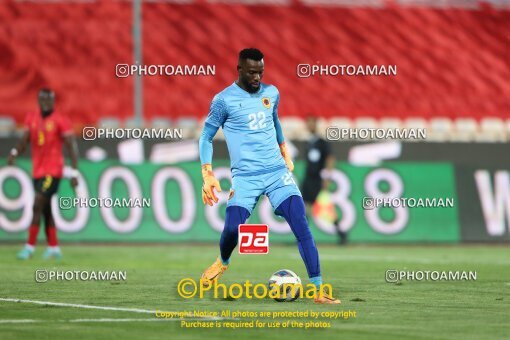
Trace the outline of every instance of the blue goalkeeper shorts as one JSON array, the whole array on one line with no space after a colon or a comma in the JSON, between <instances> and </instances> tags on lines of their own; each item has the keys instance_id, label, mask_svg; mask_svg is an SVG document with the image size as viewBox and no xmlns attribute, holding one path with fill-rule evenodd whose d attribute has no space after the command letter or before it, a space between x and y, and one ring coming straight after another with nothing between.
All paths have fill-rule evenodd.
<instances>
[{"instance_id":1,"label":"blue goalkeeper shorts","mask_svg":"<svg viewBox=\"0 0 510 340\"><path fill-rule=\"evenodd\" d=\"M301 196L301 192L296 184L292 173L285 167L275 171L262 174L250 175L237 175L232 178L232 186L228 201L227 206L238 206L246 208L251 214L260 196L265 194L269 199L274 211L287 198L294 195Z\"/></svg>"}]
</instances>

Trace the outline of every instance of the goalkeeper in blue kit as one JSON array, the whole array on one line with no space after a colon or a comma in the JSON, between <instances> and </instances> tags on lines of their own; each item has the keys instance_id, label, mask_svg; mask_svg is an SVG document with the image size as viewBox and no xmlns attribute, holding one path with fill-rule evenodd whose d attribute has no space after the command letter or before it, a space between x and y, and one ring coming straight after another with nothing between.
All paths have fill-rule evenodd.
<instances>
[{"instance_id":1,"label":"goalkeeper in blue kit","mask_svg":"<svg viewBox=\"0 0 510 340\"><path fill-rule=\"evenodd\" d=\"M304 262L311 282L319 289L322 282L318 251L307 222L304 203L300 192L292 176L294 166L286 147L282 130L278 117L279 93L275 86L261 83L264 70L263 53L257 49L251 48L240 51L237 69L239 76L237 80L214 97L199 142L203 181L202 196L204 203L211 206L219 201L214 191L221 191L220 185L212 170L212 160L213 152L212 141L218 129L222 126L231 159L232 187L226 210L225 224L220 241L220 257L201 275L205 284L218 279L228 267L231 255L238 243L238 225L246 222L261 195L268 196L275 213L285 218L297 240L299 251ZM326 294L319 294L315 300L316 303L338 304L340 301Z\"/></svg>"}]
</instances>

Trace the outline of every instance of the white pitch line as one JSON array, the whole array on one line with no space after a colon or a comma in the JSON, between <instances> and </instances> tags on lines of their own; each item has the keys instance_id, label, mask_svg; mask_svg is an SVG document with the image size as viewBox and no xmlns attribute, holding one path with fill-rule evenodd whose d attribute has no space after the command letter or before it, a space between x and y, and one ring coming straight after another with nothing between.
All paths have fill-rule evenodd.
<instances>
[{"instance_id":1,"label":"white pitch line","mask_svg":"<svg viewBox=\"0 0 510 340\"><path fill-rule=\"evenodd\" d=\"M88 309L92 309L114 311L121 311L137 313L151 314L155 314L157 310L149 310L134 308L126 308L116 307L100 306L77 304L44 301L32 300L9 298L0 298L0 301L20 303L28 303L42 305L49 305L63 307L81 308ZM193 317L191 318L184 318L187 320L219 320L232 319L234 318L212 317ZM4 323L24 322L26 323L35 322L39 322L39 320L0 320L0 322L4 321ZM179 320L182 318L157 318L155 319L138 319L141 320L147 321L170 320ZM84 320L103 320L102 319L77 319L75 320L60 320L66 322L90 322L88 321L81 321ZM112 321L123 320L131 320L129 319L111 319ZM160 312L169 312L161 310ZM102 322L100 321L91 321L94 322ZM110 319L103 319L106 320Z\"/></svg>"},{"instance_id":2,"label":"white pitch line","mask_svg":"<svg viewBox=\"0 0 510 340\"><path fill-rule=\"evenodd\" d=\"M480 264L503 265L510 265L510 261L506 260L460 259L443 260L441 259L413 258L400 258L396 256L380 256L339 254L333 255L330 254L320 255L320 259L335 261L353 261L376 262L403 262L408 263L431 264ZM290 257L296 259L301 259L300 254L291 254Z\"/></svg>"},{"instance_id":3,"label":"white pitch line","mask_svg":"<svg viewBox=\"0 0 510 340\"><path fill-rule=\"evenodd\" d=\"M164 318L147 319L137 318L114 319L116 318L102 318L98 319L83 319L63 320L60 321L64 322L78 323L95 322L149 322L170 321L184 321L180 319ZM186 321L195 321L204 320L204 318L186 318ZM207 320L209 321L213 321L213 318ZM215 318L215 320L219 318Z\"/></svg>"},{"instance_id":4,"label":"white pitch line","mask_svg":"<svg viewBox=\"0 0 510 340\"><path fill-rule=\"evenodd\" d=\"M154 322L163 321L167 320L167 319L155 319L157 318L151 319L130 318L119 319L111 318L100 318L98 319L76 319L68 320L68 322L74 323L95 322L137 322L141 321L148 322ZM168 320L181 321L177 319L176 319L168 319Z\"/></svg>"},{"instance_id":5,"label":"white pitch line","mask_svg":"<svg viewBox=\"0 0 510 340\"><path fill-rule=\"evenodd\" d=\"M92 323L96 322L100 323L111 322L149 322L182 321L181 319L161 318L156 318L152 319L146 318L125 318L121 319L109 318L100 318L98 319L82 319L60 320L36 320L30 319L8 320L0 320L0 324L14 324L18 323L22 324L29 323L46 323L50 322L71 323ZM195 318L191 319L186 319L186 321L194 321L203 320L203 318Z\"/></svg>"},{"instance_id":6,"label":"white pitch line","mask_svg":"<svg viewBox=\"0 0 510 340\"><path fill-rule=\"evenodd\" d=\"M89 309L93 309L113 311L123 311L137 313L154 314L157 312L154 310L149 310L133 308L109 307L78 304L63 303L57 302L30 300L10 298L0 298L0 301L13 302L20 303L29 303L43 305L48 305L64 307L69 307Z\"/></svg>"},{"instance_id":7,"label":"white pitch line","mask_svg":"<svg viewBox=\"0 0 510 340\"><path fill-rule=\"evenodd\" d=\"M20 319L18 320L0 320L0 324L20 323L33 323L40 322L40 320L24 319Z\"/></svg>"}]
</instances>

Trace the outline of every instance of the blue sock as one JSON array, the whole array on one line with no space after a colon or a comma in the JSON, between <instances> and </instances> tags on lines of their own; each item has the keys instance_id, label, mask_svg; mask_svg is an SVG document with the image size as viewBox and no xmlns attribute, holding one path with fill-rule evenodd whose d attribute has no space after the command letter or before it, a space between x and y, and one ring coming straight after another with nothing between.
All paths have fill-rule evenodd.
<instances>
[{"instance_id":1,"label":"blue sock","mask_svg":"<svg viewBox=\"0 0 510 340\"><path fill-rule=\"evenodd\" d=\"M315 285L317 289L318 290L319 290L321 285L322 285L322 277L320 276L316 276L318 277L311 277L310 279L311 283Z\"/></svg>"},{"instance_id":2,"label":"blue sock","mask_svg":"<svg viewBox=\"0 0 510 340\"><path fill-rule=\"evenodd\" d=\"M223 231L221 235L220 242L220 253L222 262L224 265L228 265L230 261L230 257L233 251L237 245L238 239L238 228L239 224L244 224L250 215L247 209L237 206L229 206L226 210L225 223Z\"/></svg>"},{"instance_id":3,"label":"blue sock","mask_svg":"<svg viewBox=\"0 0 510 340\"><path fill-rule=\"evenodd\" d=\"M309 278L316 278L321 276L318 251L312 235L309 228L306 216L304 203L302 197L295 195L293 195L282 202L276 210L276 213L284 217L288 223L297 240L300 254L305 264Z\"/></svg>"}]
</instances>

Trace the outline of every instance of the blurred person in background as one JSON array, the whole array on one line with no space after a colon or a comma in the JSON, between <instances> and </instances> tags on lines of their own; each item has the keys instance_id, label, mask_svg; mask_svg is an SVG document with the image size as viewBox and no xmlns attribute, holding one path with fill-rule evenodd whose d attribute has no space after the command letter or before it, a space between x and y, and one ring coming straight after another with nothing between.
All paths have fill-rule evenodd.
<instances>
[{"instance_id":1,"label":"blurred person in background","mask_svg":"<svg viewBox=\"0 0 510 340\"><path fill-rule=\"evenodd\" d=\"M53 90L45 88L39 91L38 96L39 112L28 113L25 120L25 130L17 146L12 149L8 157L8 165L13 165L17 156L22 154L29 143L32 151L33 175L33 180L35 195L33 207L33 215L31 224L28 230L28 240L24 247L17 255L18 259L26 260L33 256L40 227L41 219L44 218L46 235L48 247L43 257L47 259L53 258L60 259L62 255L58 242L57 233L51 207L51 198L58 190L59 184L63 174L64 160L62 145L64 144L68 150L71 159L72 171L71 186L76 189L78 175L77 164L78 154L76 142L70 122L66 117L59 113L54 111L55 95Z\"/></svg>"},{"instance_id":2,"label":"blurred person in background","mask_svg":"<svg viewBox=\"0 0 510 340\"><path fill-rule=\"evenodd\" d=\"M301 189L302 194L306 207L307 214L327 221L334 224L337 233L339 237L340 244L346 244L347 240L347 233L340 230L340 221L334 205L331 201L329 191L330 181L324 175L323 170L330 171L334 169L335 159L332 153L329 142L322 138L317 132L317 118L311 114L307 118L307 127L310 134L305 153L306 163L305 177Z\"/></svg>"}]
</instances>

